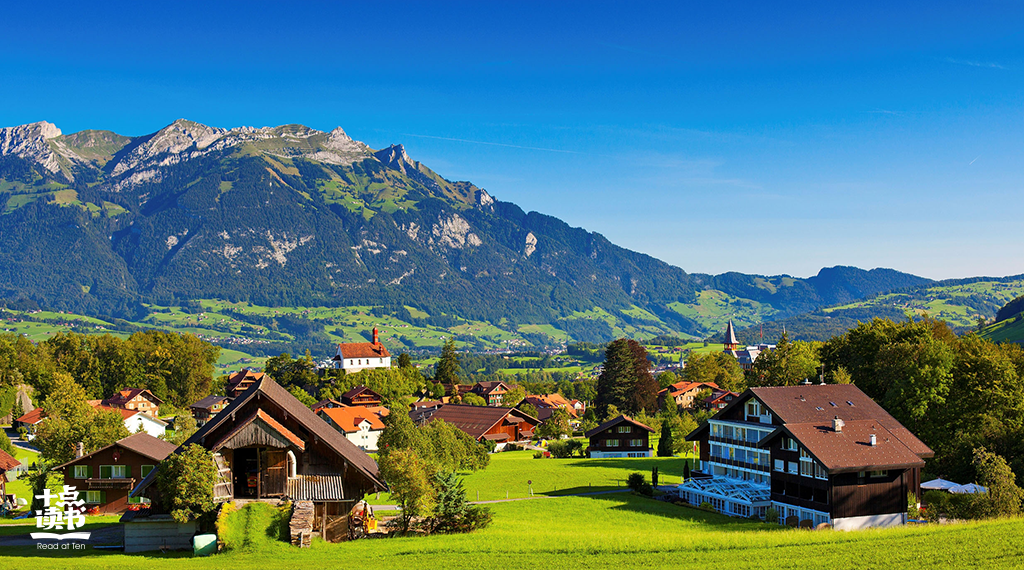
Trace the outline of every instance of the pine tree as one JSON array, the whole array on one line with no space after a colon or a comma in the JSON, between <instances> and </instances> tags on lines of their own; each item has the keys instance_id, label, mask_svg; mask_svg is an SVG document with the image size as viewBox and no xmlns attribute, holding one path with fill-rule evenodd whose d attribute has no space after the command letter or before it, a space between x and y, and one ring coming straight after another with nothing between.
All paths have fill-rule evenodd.
<instances>
[{"instance_id":1,"label":"pine tree","mask_svg":"<svg viewBox=\"0 0 1024 570\"><path fill-rule=\"evenodd\" d=\"M461 382L459 375L460 365L457 353L454 339L450 338L443 345L441 357L436 366L434 378L435 382L445 385L456 385Z\"/></svg>"},{"instance_id":2,"label":"pine tree","mask_svg":"<svg viewBox=\"0 0 1024 570\"><path fill-rule=\"evenodd\" d=\"M660 457L671 457L673 454L673 449L674 445L671 422L665 420L662 424L661 432L658 444L657 455Z\"/></svg>"}]
</instances>

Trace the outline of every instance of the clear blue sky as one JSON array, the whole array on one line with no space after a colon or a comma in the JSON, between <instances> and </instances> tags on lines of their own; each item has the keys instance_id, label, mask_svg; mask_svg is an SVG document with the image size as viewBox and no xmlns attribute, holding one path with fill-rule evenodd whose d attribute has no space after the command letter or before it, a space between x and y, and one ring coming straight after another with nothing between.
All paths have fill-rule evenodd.
<instances>
[{"instance_id":1,"label":"clear blue sky","mask_svg":"<svg viewBox=\"0 0 1024 570\"><path fill-rule=\"evenodd\" d=\"M4 6L4 55L0 57L0 126L48 119L67 133L98 127L133 136L150 133L181 117L221 127L299 123L326 130L338 126L375 148L402 142L411 156L450 179L474 181L500 199L561 218L691 271L813 275L823 266L889 267L933 278L1024 273L1024 4L1017 2L807 3L414 2L305 3L210 2L20 3Z\"/></svg>"}]
</instances>

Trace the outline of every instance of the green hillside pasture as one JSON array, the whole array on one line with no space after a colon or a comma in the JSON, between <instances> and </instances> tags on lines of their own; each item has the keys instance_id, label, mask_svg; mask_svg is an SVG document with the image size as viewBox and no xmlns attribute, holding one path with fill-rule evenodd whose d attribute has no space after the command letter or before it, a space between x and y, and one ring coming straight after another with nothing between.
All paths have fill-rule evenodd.
<instances>
[{"instance_id":1,"label":"green hillside pasture","mask_svg":"<svg viewBox=\"0 0 1024 570\"><path fill-rule=\"evenodd\" d=\"M668 307L682 316L695 321L709 333L716 333L724 330L730 318L736 327L743 328L764 321L779 312L770 305L747 299L738 298L717 290L705 290L698 293L698 302L694 304L686 304L678 302L670 303Z\"/></svg>"},{"instance_id":2,"label":"green hillside pasture","mask_svg":"<svg viewBox=\"0 0 1024 570\"><path fill-rule=\"evenodd\" d=\"M979 336L997 342L1024 342L1024 318L1019 320L1015 317L990 325L979 332Z\"/></svg>"},{"instance_id":3,"label":"green hillside pasture","mask_svg":"<svg viewBox=\"0 0 1024 570\"><path fill-rule=\"evenodd\" d=\"M535 495L559 495L624 489L626 477L634 471L644 473L649 482L652 468L657 465L661 484L678 484L683 473L683 465L688 460L681 457L660 458L602 459L533 459L533 451L514 451L493 454L489 465L485 470L464 474L464 484L469 499L473 501L486 501L531 497L528 481L532 481L532 488ZM389 495L383 492L378 499L376 495L367 496L367 500L372 504L392 504Z\"/></svg>"},{"instance_id":4,"label":"green hillside pasture","mask_svg":"<svg viewBox=\"0 0 1024 570\"><path fill-rule=\"evenodd\" d=\"M237 569L358 568L475 570L521 568L781 568L921 568L923 563L930 568L1019 568L1024 554L1024 520L1018 519L941 526L930 525L852 532L806 531L732 518L622 493L602 496L535 499L490 505L495 520L489 527L471 534L367 540L330 544L316 540L311 549L299 549L271 538L273 517L249 517L267 522L267 528L250 528L250 539L243 549L204 558L172 558L154 553L128 555L87 550L83 553L58 551L49 557L30 547L13 548L0 552L0 563L11 567L47 570L51 568L177 570Z\"/></svg>"},{"instance_id":5,"label":"green hillside pasture","mask_svg":"<svg viewBox=\"0 0 1024 570\"><path fill-rule=\"evenodd\" d=\"M881 305L888 305L900 308L909 317L917 317L927 314L931 317L942 320L955 327L975 327L979 316L993 317L998 309L1014 298L1024 293L1024 279L1006 282L984 281L959 285L932 287L905 293L893 293L841 306L824 309L826 313L842 309L855 308L869 308Z\"/></svg>"}]
</instances>

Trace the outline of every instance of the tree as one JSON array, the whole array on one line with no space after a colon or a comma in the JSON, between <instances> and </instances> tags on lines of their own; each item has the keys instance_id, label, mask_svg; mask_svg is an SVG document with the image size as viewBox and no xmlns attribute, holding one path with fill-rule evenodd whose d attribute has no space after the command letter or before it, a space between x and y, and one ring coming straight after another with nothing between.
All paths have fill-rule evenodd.
<instances>
[{"instance_id":1,"label":"tree","mask_svg":"<svg viewBox=\"0 0 1024 570\"><path fill-rule=\"evenodd\" d=\"M977 474L977 480L979 484L987 488L987 492L976 497L973 507L975 512L980 518L991 517L1004 517L1015 516L1021 513L1022 503L1024 499L1024 490L1017 486L1014 475L1004 458L988 451L983 447L974 450L974 459L973 464Z\"/></svg>"},{"instance_id":2,"label":"tree","mask_svg":"<svg viewBox=\"0 0 1024 570\"><path fill-rule=\"evenodd\" d=\"M173 434L166 433L160 438L176 445L181 445L191 437L196 432L198 428L195 420L191 414L181 414L175 417Z\"/></svg>"},{"instance_id":3,"label":"tree","mask_svg":"<svg viewBox=\"0 0 1024 570\"><path fill-rule=\"evenodd\" d=\"M740 392L746 388L746 383L743 371L736 359L732 356L723 352L712 352L708 353L695 353L690 356L683 371L683 379L689 382L713 383L722 389L736 392Z\"/></svg>"},{"instance_id":4,"label":"tree","mask_svg":"<svg viewBox=\"0 0 1024 570\"><path fill-rule=\"evenodd\" d=\"M397 364L399 368L413 368L415 367L409 354L404 352L403 352L398 355Z\"/></svg>"},{"instance_id":5,"label":"tree","mask_svg":"<svg viewBox=\"0 0 1024 570\"><path fill-rule=\"evenodd\" d=\"M13 445L4 430L0 430L0 450L5 452L12 456L12 457L16 455L16 451Z\"/></svg>"},{"instance_id":6,"label":"tree","mask_svg":"<svg viewBox=\"0 0 1024 570\"><path fill-rule=\"evenodd\" d=\"M317 403L317 400L310 395L307 391L296 385L293 385L288 388L288 392L295 397L304 405L310 408Z\"/></svg>"},{"instance_id":7,"label":"tree","mask_svg":"<svg viewBox=\"0 0 1024 570\"><path fill-rule=\"evenodd\" d=\"M559 439L564 435L569 435L572 433L569 416L565 410L559 409L554 409L551 415L538 426L535 432L538 438L555 439Z\"/></svg>"},{"instance_id":8,"label":"tree","mask_svg":"<svg viewBox=\"0 0 1024 570\"><path fill-rule=\"evenodd\" d=\"M487 402L484 398L472 392L466 392L462 397L462 403L464 404L478 406L486 406Z\"/></svg>"},{"instance_id":9,"label":"tree","mask_svg":"<svg viewBox=\"0 0 1024 570\"><path fill-rule=\"evenodd\" d=\"M381 474L391 490L391 497L400 508L397 520L400 529L405 533L409 530L412 520L416 517L431 515L435 502L435 492L430 482L431 475L427 466L413 449L396 449L379 458L379 465Z\"/></svg>"},{"instance_id":10,"label":"tree","mask_svg":"<svg viewBox=\"0 0 1024 570\"><path fill-rule=\"evenodd\" d=\"M527 392L522 386L512 384L502 397L502 405L505 407L515 407L526 398Z\"/></svg>"},{"instance_id":11,"label":"tree","mask_svg":"<svg viewBox=\"0 0 1024 570\"><path fill-rule=\"evenodd\" d=\"M665 371L658 375L657 379L658 383L660 389L664 389L679 381L679 378L675 374L671 372Z\"/></svg>"},{"instance_id":12,"label":"tree","mask_svg":"<svg viewBox=\"0 0 1024 570\"><path fill-rule=\"evenodd\" d=\"M170 454L161 464L157 476L157 487L161 494L161 504L170 511L175 521L182 523L202 517L214 511L215 505L213 496L217 475L217 469L212 453L197 444L191 444L179 453Z\"/></svg>"},{"instance_id":13,"label":"tree","mask_svg":"<svg viewBox=\"0 0 1024 570\"><path fill-rule=\"evenodd\" d=\"M42 406L47 416L37 429L37 442L43 457L58 464L74 459L76 443L83 443L87 454L130 435L120 414L112 410L96 410L88 404L85 390L65 372L54 372L53 388Z\"/></svg>"},{"instance_id":14,"label":"tree","mask_svg":"<svg viewBox=\"0 0 1024 570\"><path fill-rule=\"evenodd\" d=\"M528 402L523 402L525 403L521 403L516 407L525 414L535 418L538 416L538 411L536 407Z\"/></svg>"},{"instance_id":15,"label":"tree","mask_svg":"<svg viewBox=\"0 0 1024 570\"><path fill-rule=\"evenodd\" d=\"M660 457L670 457L674 455L674 445L671 422L667 421L663 421L657 451L657 455Z\"/></svg>"},{"instance_id":16,"label":"tree","mask_svg":"<svg viewBox=\"0 0 1024 570\"><path fill-rule=\"evenodd\" d=\"M21 395L18 393L13 407L12 416L12 421L22 416L27 412L25 412Z\"/></svg>"},{"instance_id":17,"label":"tree","mask_svg":"<svg viewBox=\"0 0 1024 570\"><path fill-rule=\"evenodd\" d=\"M596 404L599 415L607 416L609 406L614 406L631 414L646 410L656 413L658 384L650 375L646 350L633 339L618 339L607 346L603 371L598 379Z\"/></svg>"},{"instance_id":18,"label":"tree","mask_svg":"<svg viewBox=\"0 0 1024 570\"><path fill-rule=\"evenodd\" d=\"M805 380L814 377L820 365L816 352L816 347L811 343L799 341L790 343L787 333L783 333L775 349L762 352L755 361L748 377L748 384L758 386L794 386Z\"/></svg>"},{"instance_id":19,"label":"tree","mask_svg":"<svg viewBox=\"0 0 1024 570\"><path fill-rule=\"evenodd\" d=\"M435 368L434 381L446 385L456 385L461 382L459 375L460 365L454 338L450 338L443 344L441 356Z\"/></svg>"}]
</instances>

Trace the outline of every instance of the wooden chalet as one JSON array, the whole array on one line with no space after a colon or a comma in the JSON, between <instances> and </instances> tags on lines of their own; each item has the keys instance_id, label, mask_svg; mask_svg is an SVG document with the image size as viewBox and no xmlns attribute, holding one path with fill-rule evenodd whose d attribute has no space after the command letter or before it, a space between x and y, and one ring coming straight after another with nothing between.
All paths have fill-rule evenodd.
<instances>
[{"instance_id":1,"label":"wooden chalet","mask_svg":"<svg viewBox=\"0 0 1024 570\"><path fill-rule=\"evenodd\" d=\"M102 405L113 408L136 411L148 415L152 418L159 418L158 410L163 401L157 397L148 389L133 388L129 388L120 391L112 396L102 401Z\"/></svg>"},{"instance_id":2,"label":"wooden chalet","mask_svg":"<svg viewBox=\"0 0 1024 570\"><path fill-rule=\"evenodd\" d=\"M341 401L347 406L377 407L382 405L383 399L381 395L366 386L361 385L354 388L345 393L341 397Z\"/></svg>"},{"instance_id":3,"label":"wooden chalet","mask_svg":"<svg viewBox=\"0 0 1024 570\"><path fill-rule=\"evenodd\" d=\"M344 403L338 400L332 399L325 399L319 401L311 407L311 411L318 412L322 409L339 408L348 407Z\"/></svg>"},{"instance_id":4,"label":"wooden chalet","mask_svg":"<svg viewBox=\"0 0 1024 570\"><path fill-rule=\"evenodd\" d=\"M649 441L649 436L653 429L625 415L620 415L585 433L585 437L589 439L589 445L588 450L590 458L636 458L653 456Z\"/></svg>"},{"instance_id":5,"label":"wooden chalet","mask_svg":"<svg viewBox=\"0 0 1024 570\"><path fill-rule=\"evenodd\" d=\"M58 471L63 471L64 485L76 487L80 499L84 500L86 508L96 508L103 513L116 513L126 510L130 503L139 503L138 499L129 501L129 494L134 486L148 475L165 458L176 449L175 445L142 432L125 438L89 454L84 454L71 461L53 468Z\"/></svg>"},{"instance_id":6,"label":"wooden chalet","mask_svg":"<svg viewBox=\"0 0 1024 570\"><path fill-rule=\"evenodd\" d=\"M7 475L8 470L9 472L21 467L21 463L8 453L0 449L0 505L4 502L7 494L6 487L6 483L14 479L9 479Z\"/></svg>"},{"instance_id":7,"label":"wooden chalet","mask_svg":"<svg viewBox=\"0 0 1024 570\"><path fill-rule=\"evenodd\" d=\"M719 388L716 383L692 382L683 381L672 384L658 392L658 399L659 407L663 407L666 401L673 401L677 409L690 409L696 407L694 400L699 393L706 389L715 390Z\"/></svg>"},{"instance_id":8,"label":"wooden chalet","mask_svg":"<svg viewBox=\"0 0 1024 570\"><path fill-rule=\"evenodd\" d=\"M899 525L905 523L908 492L920 495L920 470L934 452L854 385L808 385L752 388L743 393L686 438L700 443L701 471L679 488L680 497L694 504L708 502L721 512L737 516L763 515L768 506L777 510L783 523L814 528L825 523L842 530Z\"/></svg>"},{"instance_id":9,"label":"wooden chalet","mask_svg":"<svg viewBox=\"0 0 1024 570\"><path fill-rule=\"evenodd\" d=\"M234 399L228 396L211 395L205 397L189 406L190 411L198 426L204 425L208 420L227 407L227 405Z\"/></svg>"},{"instance_id":10,"label":"wooden chalet","mask_svg":"<svg viewBox=\"0 0 1024 570\"><path fill-rule=\"evenodd\" d=\"M726 390L714 389L711 395L704 399L701 403L702 409L711 410L720 410L726 407L733 401L741 395L738 393Z\"/></svg>"},{"instance_id":11,"label":"wooden chalet","mask_svg":"<svg viewBox=\"0 0 1024 570\"><path fill-rule=\"evenodd\" d=\"M253 385L267 376L264 372L256 372L249 369L244 369L231 375L228 379L227 395L235 399L240 394L245 391Z\"/></svg>"},{"instance_id":12,"label":"wooden chalet","mask_svg":"<svg viewBox=\"0 0 1024 570\"><path fill-rule=\"evenodd\" d=\"M263 376L243 391L222 411L212 418L181 446L198 444L213 452L219 469L218 483L215 489L215 500L288 498L297 502L310 502L315 508L315 518L329 540L333 537L335 521L343 521L352 505L368 493L388 490L373 459L267 376ZM133 495L150 494L158 505L160 495L150 488L155 476L154 472L133 490Z\"/></svg>"},{"instance_id":13,"label":"wooden chalet","mask_svg":"<svg viewBox=\"0 0 1024 570\"><path fill-rule=\"evenodd\" d=\"M509 386L500 381L487 381L476 383L471 389L472 392L482 397L486 402L488 406L501 406L503 403L503 397L509 391Z\"/></svg>"},{"instance_id":14,"label":"wooden chalet","mask_svg":"<svg viewBox=\"0 0 1024 570\"><path fill-rule=\"evenodd\" d=\"M479 441L490 441L501 447L512 442L529 441L540 421L516 408L511 408L449 404L444 404L435 408L420 408L409 413L415 423L422 425L435 420L443 420L453 425Z\"/></svg>"},{"instance_id":15,"label":"wooden chalet","mask_svg":"<svg viewBox=\"0 0 1024 570\"><path fill-rule=\"evenodd\" d=\"M41 422L47 418L45 412L42 407L38 407L27 412L13 421L12 425L16 429L24 427L29 434L34 434L36 429Z\"/></svg>"}]
</instances>

